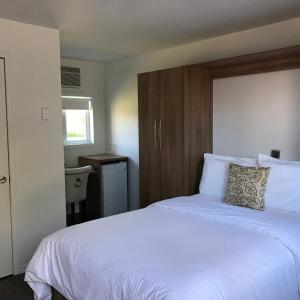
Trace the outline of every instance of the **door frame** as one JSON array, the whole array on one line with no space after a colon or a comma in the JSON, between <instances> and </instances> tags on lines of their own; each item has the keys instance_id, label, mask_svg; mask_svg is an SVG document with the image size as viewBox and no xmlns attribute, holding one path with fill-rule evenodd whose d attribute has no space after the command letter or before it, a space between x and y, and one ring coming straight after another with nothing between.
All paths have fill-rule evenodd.
<instances>
[{"instance_id":1,"label":"door frame","mask_svg":"<svg viewBox=\"0 0 300 300\"><path fill-rule=\"evenodd\" d=\"M19 270L16 257L16 253L14 245L16 245L16 234L14 230L14 220L13 211L14 203L13 199L15 199L13 186L16 185L16 176L14 176L16 167L15 161L13 158L15 156L13 151L16 139L15 139L13 123L12 124L13 110L12 95L10 87L11 70L11 66L12 56L10 52L2 49L0 49L0 58L4 60L5 84L5 97L6 105L7 141L8 155L9 177L9 189L10 211L11 233L12 265L12 270L13 274L18 274L20 270Z\"/></svg>"}]
</instances>

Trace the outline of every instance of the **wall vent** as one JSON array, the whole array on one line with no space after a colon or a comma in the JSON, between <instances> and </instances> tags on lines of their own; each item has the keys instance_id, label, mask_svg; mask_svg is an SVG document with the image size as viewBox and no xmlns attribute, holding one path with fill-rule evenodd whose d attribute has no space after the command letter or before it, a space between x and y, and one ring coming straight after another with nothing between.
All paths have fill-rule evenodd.
<instances>
[{"instance_id":1,"label":"wall vent","mask_svg":"<svg viewBox=\"0 0 300 300\"><path fill-rule=\"evenodd\" d=\"M61 84L63 88L80 88L80 68L71 67L61 66Z\"/></svg>"}]
</instances>

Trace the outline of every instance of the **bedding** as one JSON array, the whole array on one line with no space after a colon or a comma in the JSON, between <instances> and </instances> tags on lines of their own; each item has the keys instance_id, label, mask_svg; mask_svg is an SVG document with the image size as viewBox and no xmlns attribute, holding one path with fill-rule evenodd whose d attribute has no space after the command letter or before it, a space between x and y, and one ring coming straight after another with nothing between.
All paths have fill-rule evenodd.
<instances>
[{"instance_id":1,"label":"bedding","mask_svg":"<svg viewBox=\"0 0 300 300\"><path fill-rule=\"evenodd\" d=\"M48 236L42 241L27 268L25 279L33 289L37 300L51 299L51 285L68 299L104 300L111 299L141 300L145 299L250 300L299 300L300 248L300 217L298 213L266 208L265 212L224 204L221 198L198 195L188 197L180 197L159 202L143 209L97 220L66 228Z\"/></svg>"},{"instance_id":2,"label":"bedding","mask_svg":"<svg viewBox=\"0 0 300 300\"><path fill-rule=\"evenodd\" d=\"M270 173L267 185L265 196L265 201L266 207L295 211L300 213L300 162L286 161L281 160L272 158L262 154L259 154L258 159L260 167L270 167Z\"/></svg>"},{"instance_id":3,"label":"bedding","mask_svg":"<svg viewBox=\"0 0 300 300\"><path fill-rule=\"evenodd\" d=\"M270 156L263 154L259 153L258 157L258 161L262 162L260 163L267 162L277 162L283 164L296 165L294 164L299 165L300 165L300 161L292 161L284 160L276 158L274 158Z\"/></svg>"},{"instance_id":4,"label":"bedding","mask_svg":"<svg viewBox=\"0 0 300 300\"><path fill-rule=\"evenodd\" d=\"M225 196L228 179L229 168L229 164L232 163L238 164L244 166L250 166L255 167L257 164L257 158L243 158L224 156L206 153L204 155L204 163L201 181L200 183L199 190L200 194L204 194L219 197L223 197Z\"/></svg>"}]
</instances>

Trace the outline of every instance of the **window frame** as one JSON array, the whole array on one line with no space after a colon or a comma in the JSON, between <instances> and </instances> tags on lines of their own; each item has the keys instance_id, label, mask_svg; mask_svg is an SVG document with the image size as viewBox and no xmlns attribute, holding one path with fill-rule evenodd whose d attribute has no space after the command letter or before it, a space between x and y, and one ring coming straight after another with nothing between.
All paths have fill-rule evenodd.
<instances>
[{"instance_id":1,"label":"window frame","mask_svg":"<svg viewBox=\"0 0 300 300\"><path fill-rule=\"evenodd\" d=\"M83 140L71 141L67 141L67 125L66 110L68 110L63 108L62 106L63 124L63 129L64 147L82 147L93 146L95 142L94 139L94 126L93 105L93 98L88 96L79 96L63 95L62 97L61 95L62 101L67 101L64 99L81 100L85 100L89 102L89 109L86 110L86 132L87 138Z\"/></svg>"}]
</instances>

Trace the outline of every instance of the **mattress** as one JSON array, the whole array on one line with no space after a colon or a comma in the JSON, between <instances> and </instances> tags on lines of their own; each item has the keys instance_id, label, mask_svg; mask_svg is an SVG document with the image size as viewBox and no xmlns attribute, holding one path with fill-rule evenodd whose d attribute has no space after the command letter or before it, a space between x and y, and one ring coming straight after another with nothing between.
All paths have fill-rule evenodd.
<instances>
[{"instance_id":1,"label":"mattress","mask_svg":"<svg viewBox=\"0 0 300 300\"><path fill-rule=\"evenodd\" d=\"M54 233L44 239L40 244L27 268L25 279L34 291L36 300L51 300L51 286L68 299L106 300L111 299L137 300L147 299L248 300L299 300L300 268L300 214L274 209L260 211L224 204L221 199L204 195L196 195L188 197L179 197L159 202L146 208L69 227Z\"/></svg>"}]
</instances>

